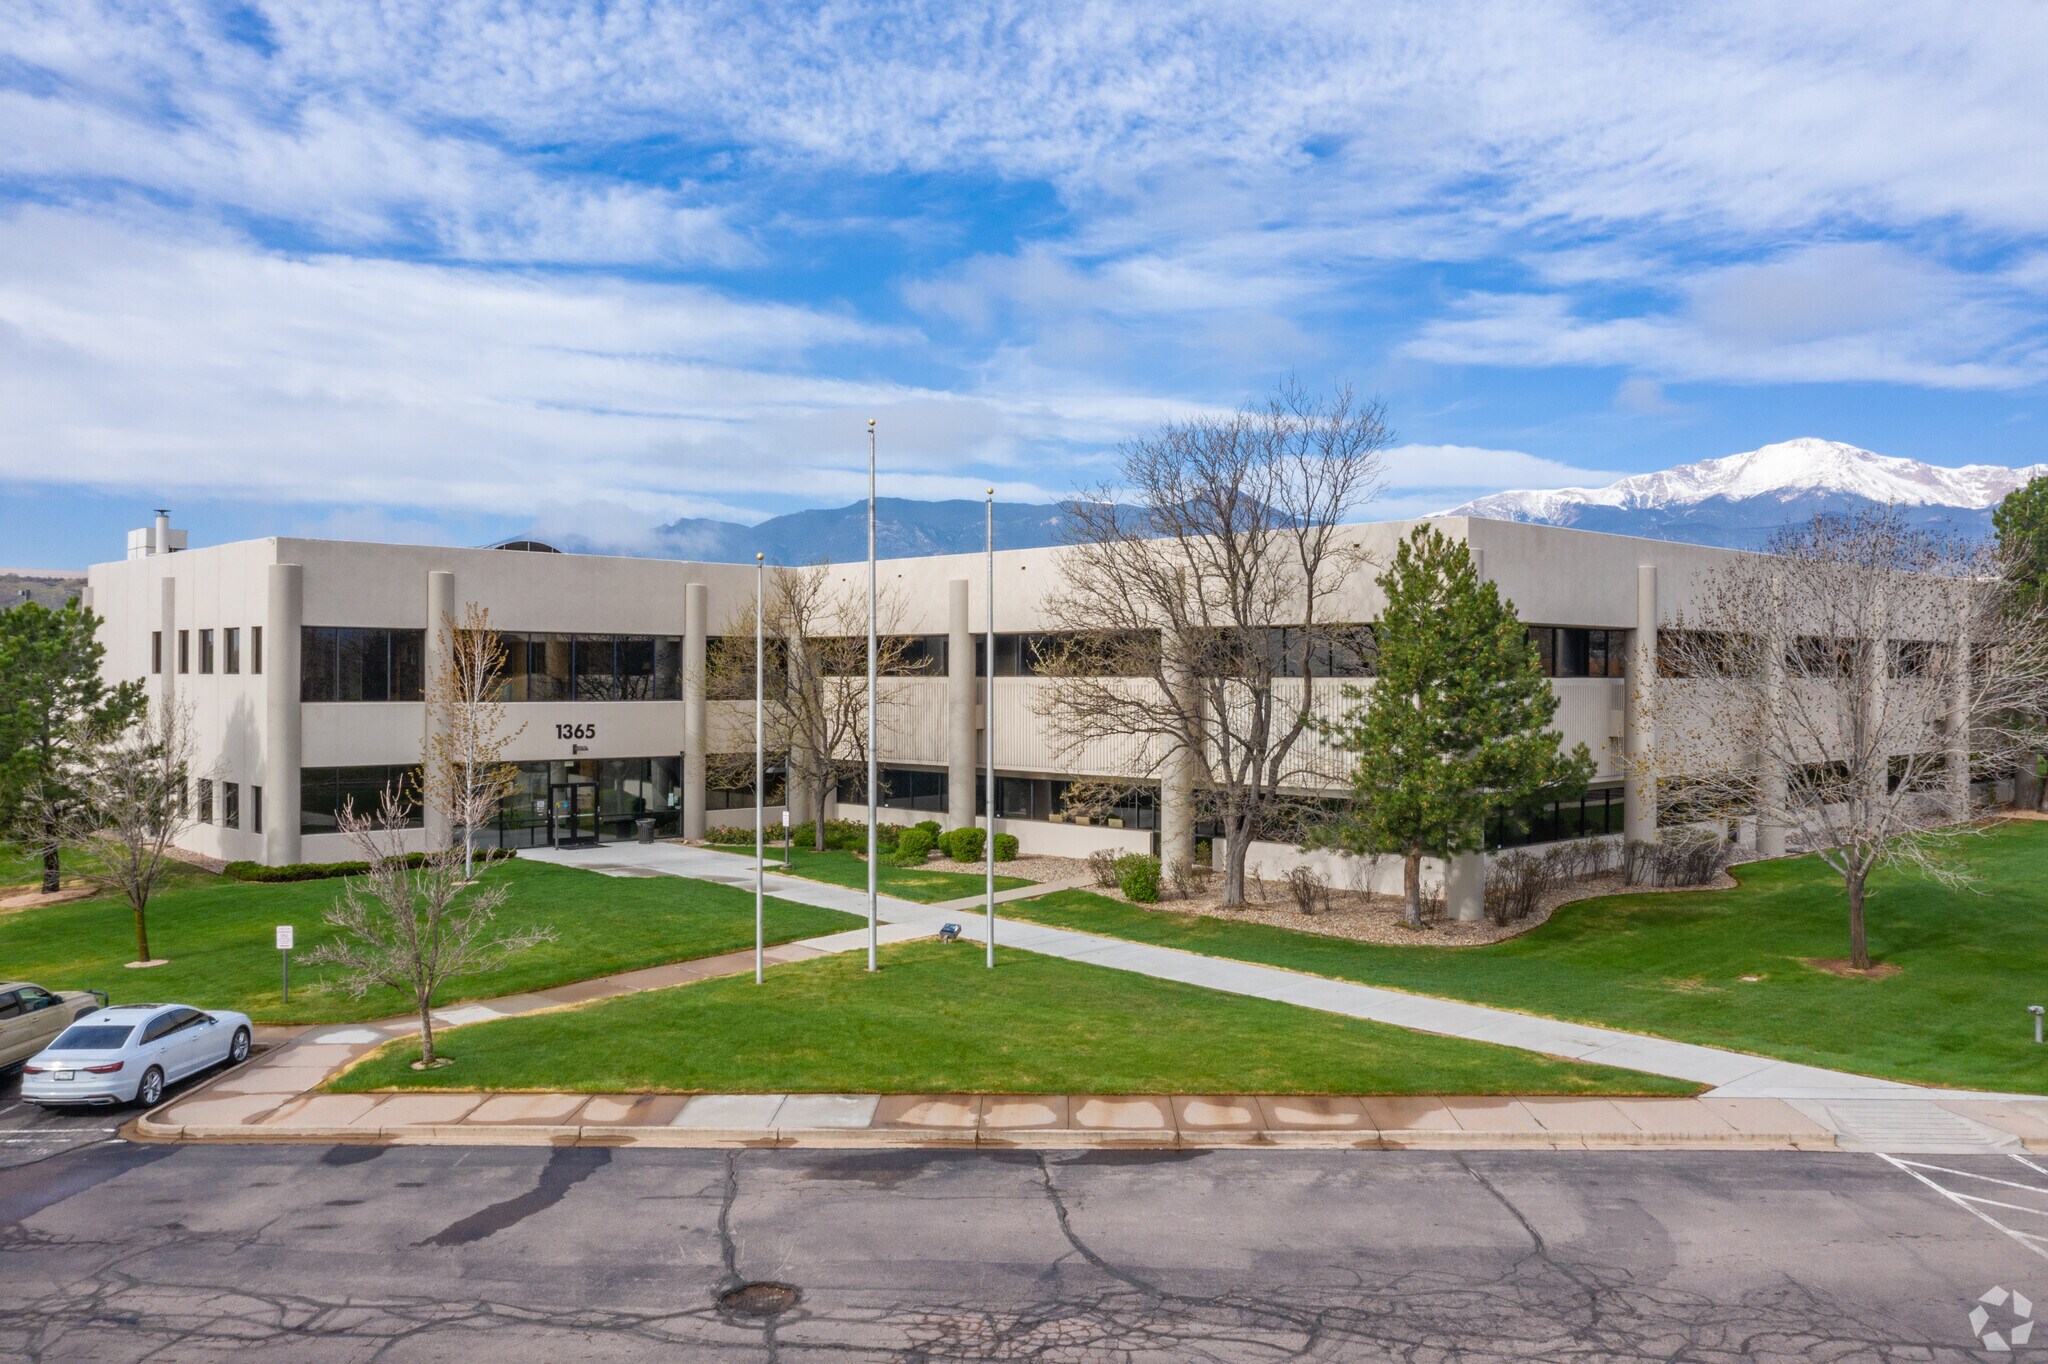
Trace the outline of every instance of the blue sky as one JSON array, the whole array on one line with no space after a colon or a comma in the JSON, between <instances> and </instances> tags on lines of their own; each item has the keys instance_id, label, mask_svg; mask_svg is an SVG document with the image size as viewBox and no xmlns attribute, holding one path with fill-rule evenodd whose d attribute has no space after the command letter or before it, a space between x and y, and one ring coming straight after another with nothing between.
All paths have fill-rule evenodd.
<instances>
[{"instance_id":1,"label":"blue sky","mask_svg":"<svg viewBox=\"0 0 2048 1364\"><path fill-rule=\"evenodd\" d=\"M533 527L626 542L681 514L746 519L863 494L865 418L879 419L886 492L1050 499L1103 478L1117 443L1170 417L1247 401L1287 374L1380 396L1399 441L1377 516L1425 512L1498 488L1581 484L1810 434L1945 464L2048 461L2048 100L2039 92L2048 10L2035 3L1653 6L1535 3L924 6L409 3L10 2L0 29L0 566L72 566L119 554L121 532L168 504L198 543L276 532L473 543Z\"/></svg>"}]
</instances>

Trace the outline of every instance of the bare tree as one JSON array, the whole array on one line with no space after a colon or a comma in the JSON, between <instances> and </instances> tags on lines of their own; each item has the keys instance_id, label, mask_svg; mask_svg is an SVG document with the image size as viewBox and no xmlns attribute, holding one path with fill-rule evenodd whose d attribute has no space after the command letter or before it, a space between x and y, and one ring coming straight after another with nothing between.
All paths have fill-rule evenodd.
<instances>
[{"instance_id":1,"label":"bare tree","mask_svg":"<svg viewBox=\"0 0 2048 1364\"><path fill-rule=\"evenodd\" d=\"M1057 678L1034 701L1056 744L1069 758L1090 747L1126 752L1135 771L1159 771L1168 796L1220 822L1227 844L1222 901L1244 903L1246 854L1303 786L1339 787L1310 731L1318 684L1370 647L1363 628L1330 620L1331 602L1365 557L1337 527L1379 489L1388 434L1378 402L1359 403L1347 387L1317 399L1290 382L1261 404L1230 415L1177 421L1122 447L1119 486L1096 489L1067 507L1069 539L1044 609L1064 639L1039 658L1038 669Z\"/></svg>"},{"instance_id":2,"label":"bare tree","mask_svg":"<svg viewBox=\"0 0 2048 1364\"><path fill-rule=\"evenodd\" d=\"M825 810L845 768L864 767L867 754L866 646L867 604L865 584L835 577L827 563L806 566L772 568L766 574L763 628L765 639L765 745L770 752L786 755L786 799L802 796L813 814L815 848L825 849ZM718 698L751 700L755 693L753 603L748 601L707 656L707 694ZM910 640L895 632L903 612L898 594L885 588L878 598L877 674L884 678L913 672ZM888 730L894 706L884 685L877 690L877 731Z\"/></svg>"},{"instance_id":3,"label":"bare tree","mask_svg":"<svg viewBox=\"0 0 2048 1364\"><path fill-rule=\"evenodd\" d=\"M439 625L441 666L430 676L426 700L429 723L421 774L423 803L446 819L451 833L461 835L464 879L473 876L473 832L489 823L517 785L518 767L503 760L506 749L526 726L504 733L506 652L500 636L491 626L488 610L470 601L460 621L445 613Z\"/></svg>"},{"instance_id":4,"label":"bare tree","mask_svg":"<svg viewBox=\"0 0 2048 1364\"><path fill-rule=\"evenodd\" d=\"M555 938L553 930L543 927L511 932L494 931L495 917L508 895L505 885L472 886L464 872L465 852L450 846L429 849L414 862L406 847L411 822L409 807L399 791L387 787L376 812L364 816L349 803L338 815L339 830L350 840L368 869L346 880L341 895L323 917L337 935L307 953L307 962L342 967L341 988L354 999L383 984L411 1000L419 1021L423 1069L437 1065L431 1009L436 992L450 980L495 968L515 953Z\"/></svg>"},{"instance_id":5,"label":"bare tree","mask_svg":"<svg viewBox=\"0 0 2048 1364\"><path fill-rule=\"evenodd\" d=\"M1690 610L1659 636L1659 679L1649 708L1656 746L1640 765L1662 784L1663 819L1680 823L1755 818L1762 842L1809 848L1843 878L1849 914L1850 964L1866 970L1865 898L1870 874L1886 864L1910 868L1948 885L1970 882L1968 864L1951 855L1973 812L1972 771L2006 772L2048 713L2048 642L2038 610L2015 611L2011 593L1982 554L1909 528L1894 511L1823 517L1779 535L1767 555L1748 555L1700 577Z\"/></svg>"},{"instance_id":6,"label":"bare tree","mask_svg":"<svg viewBox=\"0 0 2048 1364\"><path fill-rule=\"evenodd\" d=\"M166 705L145 707L130 724L109 729L79 728L67 739L67 799L52 803L47 814L60 842L71 850L74 875L100 891L117 894L128 904L134 921L138 964L152 962L146 915L148 904L172 865L170 850L196 822L187 789L196 769L191 703L176 700Z\"/></svg>"}]
</instances>

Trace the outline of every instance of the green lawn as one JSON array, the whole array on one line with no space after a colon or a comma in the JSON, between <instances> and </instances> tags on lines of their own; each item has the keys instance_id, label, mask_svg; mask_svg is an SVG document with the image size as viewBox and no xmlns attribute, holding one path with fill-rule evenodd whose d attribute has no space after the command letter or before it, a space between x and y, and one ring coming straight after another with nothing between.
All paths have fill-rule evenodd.
<instances>
[{"instance_id":1,"label":"green lawn","mask_svg":"<svg viewBox=\"0 0 2048 1364\"><path fill-rule=\"evenodd\" d=\"M878 873L878 890L883 894L920 903L934 903L985 893L986 873L978 864L972 871L952 871L944 868L962 865L949 862L931 864L930 868L901 868L890 865L885 856ZM867 863L852 852L834 849L821 852L799 846L788 869L775 867L776 872L863 891L867 888ZM995 885L999 891L1032 884L1026 879L998 874ZM716 850L730 852L742 851L751 865L752 845L741 849L722 847ZM768 857L779 861L782 849L770 847Z\"/></svg>"},{"instance_id":2,"label":"green lawn","mask_svg":"<svg viewBox=\"0 0 2048 1364\"><path fill-rule=\"evenodd\" d=\"M0 887L19 887L27 885L39 885L41 874L40 858L31 856L16 844L0 841Z\"/></svg>"},{"instance_id":3,"label":"green lawn","mask_svg":"<svg viewBox=\"0 0 2048 1364\"><path fill-rule=\"evenodd\" d=\"M0 916L0 975L58 989L95 988L110 991L114 1001L169 1000L241 1010L262 1021L311 1023L378 1018L405 1012L410 1005L389 990L352 1001L332 984L332 969L299 965L303 952L330 935L321 918L343 885L338 879L274 885L237 882L181 867L172 886L152 902L149 919L151 949L170 964L145 970L123 969L136 953L131 917L123 904L105 897ZM493 997L665 962L749 948L754 940L752 892L678 877L620 878L539 863L512 860L484 873L507 884L511 895L498 920L509 928L540 922L554 927L558 940L520 953L500 969L451 983L436 1002ZM845 913L770 899L765 919L770 943L845 930L859 921ZM297 930L290 1005L280 1004L280 962L272 929L287 922Z\"/></svg>"},{"instance_id":4,"label":"green lawn","mask_svg":"<svg viewBox=\"0 0 2048 1364\"><path fill-rule=\"evenodd\" d=\"M1814 858L1737 867L1738 890L1610 896L1567 905L1540 929L1496 946L1458 949L1372 945L1219 918L1139 910L1087 892L1071 891L1004 906L1005 915L1117 937L1772 1056L1913 1082L2048 1094L2048 1047L2035 1047L2026 1005L2048 1002L2048 823L2012 823L1965 845L1982 878L1977 892L1948 890L1907 874L1880 876L1867 903L1872 956L1902 969L1886 979L1843 979L1804 965L1805 959L1847 956L1846 910L1841 882Z\"/></svg>"},{"instance_id":5,"label":"green lawn","mask_svg":"<svg viewBox=\"0 0 2048 1364\"><path fill-rule=\"evenodd\" d=\"M759 987L749 977L717 979L556 1012L463 1027L439 1035L436 1049L456 1064L424 1074L410 1070L418 1044L396 1042L332 1082L332 1090L441 1089L722 1092L1453 1093L1690 1094L1698 1088L1687 1083L1402 1029L1011 950L1001 950L992 974L978 948L924 941L889 948L881 972L867 974L861 954L847 953L774 969Z\"/></svg>"}]
</instances>

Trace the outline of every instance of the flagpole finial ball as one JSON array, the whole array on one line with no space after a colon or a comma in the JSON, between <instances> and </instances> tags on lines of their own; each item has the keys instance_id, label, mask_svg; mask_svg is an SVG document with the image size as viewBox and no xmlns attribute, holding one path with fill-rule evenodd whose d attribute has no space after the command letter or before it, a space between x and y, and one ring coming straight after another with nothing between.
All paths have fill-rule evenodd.
<instances>
[{"instance_id":1,"label":"flagpole finial ball","mask_svg":"<svg viewBox=\"0 0 2048 1364\"><path fill-rule=\"evenodd\" d=\"M758 551L756 556L757 562L763 561L765 557L764 553Z\"/></svg>"},{"instance_id":2,"label":"flagpole finial ball","mask_svg":"<svg viewBox=\"0 0 2048 1364\"><path fill-rule=\"evenodd\" d=\"M872 429L876 424L875 419L868 419L867 425Z\"/></svg>"}]
</instances>

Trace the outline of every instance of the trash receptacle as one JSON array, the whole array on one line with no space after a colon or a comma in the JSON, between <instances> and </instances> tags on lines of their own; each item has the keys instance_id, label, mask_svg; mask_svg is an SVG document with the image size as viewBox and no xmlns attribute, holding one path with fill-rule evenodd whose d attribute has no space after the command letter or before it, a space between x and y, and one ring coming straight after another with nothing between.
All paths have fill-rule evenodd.
<instances>
[{"instance_id":1,"label":"trash receptacle","mask_svg":"<svg viewBox=\"0 0 2048 1364\"><path fill-rule=\"evenodd\" d=\"M637 840L640 844L651 844L654 840L654 833L655 821L651 818L641 818L636 820Z\"/></svg>"}]
</instances>

